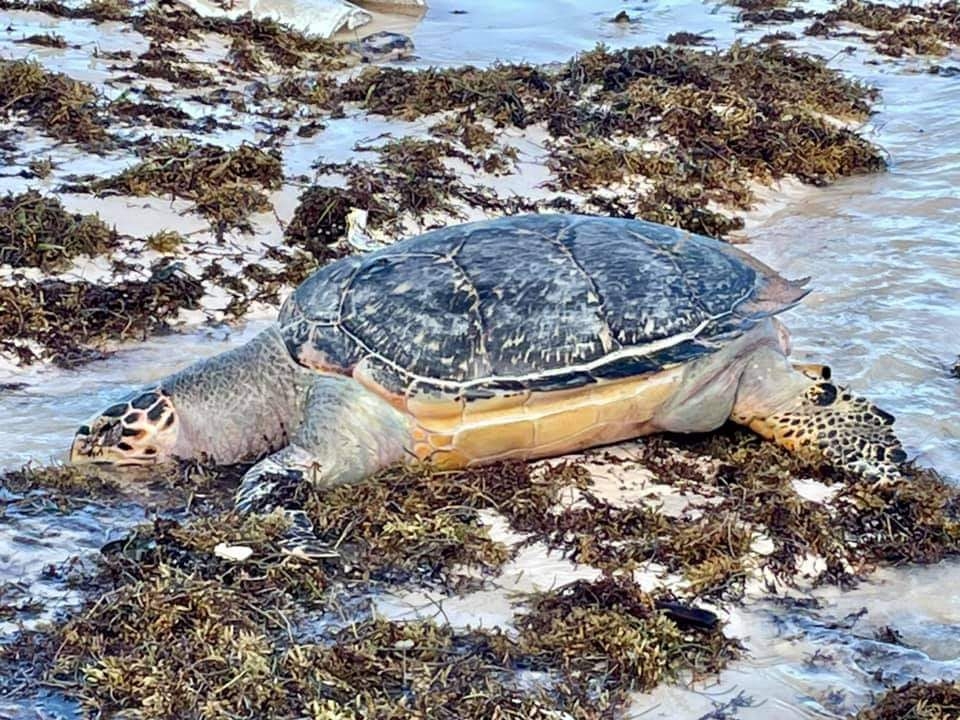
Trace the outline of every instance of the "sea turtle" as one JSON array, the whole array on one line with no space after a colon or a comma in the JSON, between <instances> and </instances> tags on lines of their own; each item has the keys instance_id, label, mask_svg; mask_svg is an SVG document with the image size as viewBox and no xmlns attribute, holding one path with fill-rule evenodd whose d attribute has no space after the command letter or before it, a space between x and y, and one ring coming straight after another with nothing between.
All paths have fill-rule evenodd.
<instances>
[{"instance_id":1,"label":"sea turtle","mask_svg":"<svg viewBox=\"0 0 960 720\"><path fill-rule=\"evenodd\" d=\"M892 429L893 417L831 382L826 367L790 365L787 332L775 317L806 296L805 281L788 281L749 255L721 241L645 221L570 215L525 215L448 227L328 264L305 281L285 303L276 322L244 346L194 364L111 405L78 430L70 454L72 461L133 465L201 455L222 463L261 458L244 477L236 499L241 510L264 510L273 505L278 476L329 485L356 481L389 464L413 460L455 469L500 460L553 456L661 431L696 432L714 430L730 418L792 450L814 455L833 465L869 477L894 478L906 457Z\"/></svg>"}]
</instances>

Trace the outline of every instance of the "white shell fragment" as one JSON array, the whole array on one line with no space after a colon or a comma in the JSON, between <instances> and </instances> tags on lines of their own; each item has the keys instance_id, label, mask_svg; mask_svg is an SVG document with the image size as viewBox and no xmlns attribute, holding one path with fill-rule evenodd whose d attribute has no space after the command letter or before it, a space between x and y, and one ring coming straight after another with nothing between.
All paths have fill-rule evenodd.
<instances>
[{"instance_id":1,"label":"white shell fragment","mask_svg":"<svg viewBox=\"0 0 960 720\"><path fill-rule=\"evenodd\" d=\"M252 547L238 545L229 545L226 543L220 543L214 547L214 555L218 557L236 562L242 562L250 558L253 553Z\"/></svg>"}]
</instances>

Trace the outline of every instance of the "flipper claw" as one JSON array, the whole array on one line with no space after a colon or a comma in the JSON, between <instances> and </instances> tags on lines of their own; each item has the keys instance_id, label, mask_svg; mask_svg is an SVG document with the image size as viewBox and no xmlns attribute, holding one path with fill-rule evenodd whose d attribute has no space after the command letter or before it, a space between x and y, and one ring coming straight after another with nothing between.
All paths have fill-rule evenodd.
<instances>
[{"instance_id":1,"label":"flipper claw","mask_svg":"<svg viewBox=\"0 0 960 720\"><path fill-rule=\"evenodd\" d=\"M301 510L284 509L283 514L291 524L281 540L281 548L285 553L302 560L313 561L324 559L340 558L340 554L335 548L320 541L316 536L312 522L307 514Z\"/></svg>"}]
</instances>

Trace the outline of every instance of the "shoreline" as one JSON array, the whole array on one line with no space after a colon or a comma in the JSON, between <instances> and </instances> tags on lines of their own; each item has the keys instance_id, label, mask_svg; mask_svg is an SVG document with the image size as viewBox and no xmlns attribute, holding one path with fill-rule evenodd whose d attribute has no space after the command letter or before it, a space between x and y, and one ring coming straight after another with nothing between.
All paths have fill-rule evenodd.
<instances>
[{"instance_id":1,"label":"shoreline","mask_svg":"<svg viewBox=\"0 0 960 720\"><path fill-rule=\"evenodd\" d=\"M229 504L206 484L223 478L215 469L190 470L184 478L153 479L171 495L159 521L131 530L127 519L113 530L126 538L124 548L145 548L139 557L112 550L91 569L63 575L92 589L110 587L101 615L88 605L65 623L57 623L46 637L70 638L75 654L58 652L58 682L94 706L110 707L110 697L126 697L133 707L163 709L138 690L138 682L173 682L143 659L172 639L158 630L168 620L156 609L185 593L194 599L184 618L188 628L204 627L203 622L223 623L249 631L257 641L243 649L233 643L237 638L209 637L183 647L185 653L206 652L210 647L236 656L250 674L224 702L244 703L255 697L280 716L289 709L284 694L272 684L282 677L309 692L325 682L341 689L320 694L311 709L319 717L349 717L349 693L343 694L343 682L367 689L369 702L393 702L376 694L363 675L341 675L339 681L302 674L298 652L317 664L321 657L335 668L338 660L327 651L359 653L377 660L364 665L365 671L390 676L396 659L416 663L417 672L429 673L434 653L475 652L492 664L484 648L495 647L502 656L520 658L503 664L496 675L468 675L463 688L494 677L505 697L528 713L560 711L576 717L594 717L630 701L647 708L666 697L665 702L691 703L690 697L678 697L679 685L661 685L652 698L624 693L625 689L648 687L652 678L644 664L650 657L642 654L640 665L629 665L621 653L636 652L629 646L599 648L588 643L616 629L641 643L653 642L664 663L685 677L707 671L702 689L717 681L714 672L738 651L730 645L735 637L749 637L758 613L740 609L752 592L766 597L772 577L752 575L759 568L769 567L771 553L790 536L763 526L764 519L746 508L725 511L743 513L732 520L722 515L714 517L696 503L731 503L725 486L700 465L683 470L691 458L736 468L736 481L775 498L774 502L795 503L816 518L865 525L853 532L858 542L871 542L874 504L900 501L906 524L915 523L924 510L935 513L930 538L900 537L891 540L892 552L907 552L893 563L922 560L908 551L923 540L935 559L937 548L951 556L957 552L950 540L957 524L951 509L957 503L956 491L925 476L897 490L896 498L839 477L822 477L820 469L796 466L736 433L692 446L649 443L627 444L627 458L612 459L602 450L572 459L572 474L555 488L558 495L535 497L548 521L566 516L573 541L547 526L529 529L527 519L512 517L508 523L500 508L486 508L474 496L465 501L456 484L426 477L437 496L449 493L471 509L461 516L436 507L407 480L385 477L353 489L312 498L312 510L333 528L339 527L360 554L348 568L298 566L276 560L274 526L247 523L225 514ZM23 268L0 273L0 283L9 286L17 272L24 276L22 283L54 278L108 285L157 276L156 264L180 263L186 276L201 280L203 292L192 309L177 308L165 321L192 334L206 332L210 321L238 323L230 332L242 334L252 318L266 318L273 303L256 299L267 292L277 299L316 262L352 250L344 238L351 209L359 207L369 212L369 230L375 241L450 220L460 211L468 216L540 208L662 212L665 218L712 228L719 233L739 237L716 198L726 194L735 198L769 195L766 204L744 214L748 228L778 208L768 200L775 195L785 205L803 197L807 187L792 180L762 192L750 173L725 175L724 182L702 183L694 194L683 192L689 177L668 164L666 173L656 163L676 147L683 148L684 131L693 140L704 137L704 116L728 129L748 128L752 104L764 99L746 94L747 101L717 107L714 96L678 93L676 107L666 107L656 93L669 88L649 88L641 100L664 115L611 143L589 123L607 122L623 131L624 118L595 113L605 102L638 101L607 84L609 67L647 61L642 47L632 56L626 51L588 51L568 63L546 69L516 65L477 71L465 85L475 94L458 101L462 78L437 70L428 84L420 81L428 76L393 65L330 73L324 69L338 54L288 52L288 41L275 34L265 47L247 47L235 39L218 44L217 57L263 65L244 80L230 68L215 67L228 80L229 90L206 107L191 100L181 105L215 118L202 130L197 117L172 119L192 126L181 133L197 142L183 156L157 142L123 148L135 123L129 123L109 165L119 169L159 163L180 167L188 177L195 170L189 164L208 150L200 150L222 130L231 138L224 153L209 150L210 167L233 167L231 151L250 148L229 184L239 191L228 200L239 204L240 212L209 193L222 189L191 185L182 193L177 178L159 177L165 192L182 196L178 199L62 194L66 214L111 207L101 218L123 236L119 251L88 261L70 259L75 265L54 275ZM527 597L523 611L502 605L500 619L509 611L506 634L453 636L449 618L404 624L388 614L390 622L376 617L393 602L398 606L414 602L427 609L459 596L469 617L471 602L484 612L503 602L511 581L492 574L518 552L514 579L539 594ZM37 476L18 486L10 473L4 474L3 493L14 493L10 506L20 522L29 517L27 510L35 491L64 503L66 514L78 512L74 503L93 497L108 505L123 496L123 489L101 479L75 478L57 468L39 468ZM703 659L675 653L675 632L644 604L667 592L720 612L729 624L729 637L695 636L705 649ZM860 547L841 562L797 553L797 576L776 591L801 601L809 596L809 578L822 577L840 585L870 571L873 560ZM141 27L154 27L156 47L144 44L155 57L151 73L195 69L196 51L154 21L135 21ZM666 518L695 534L674 536L676 528L659 528L657 542L665 542L666 554L652 562L648 557L634 573L623 557L642 557L645 535L624 533L626 510L632 506L655 524ZM126 612L140 617L159 646L128 650L111 646L101 630ZM812 78L820 89L831 88L830 98L816 100L830 107L857 110L857 96L837 97L838 76L821 76L815 68L805 66L811 74L788 88L786 97L772 97L797 112L809 99L796 93ZM258 573L271 579L263 590L268 606L262 618L247 615L245 594L223 578L240 578L240 588ZM357 636L375 638L373 644L354 644L348 638L319 631L311 624L337 615L341 602L354 609L347 626ZM133 80L140 121L169 117L160 111L162 98L148 91L156 82L140 77ZM246 565L219 558L209 538L211 522L218 523L215 534L225 542L254 548L253 560ZM690 50L677 47L663 53L698 71L723 71L723 50L707 62ZM51 178L74 185L104 183L102 191L115 192L120 173L92 170L97 178L71 178L54 163ZM577 652L598 653L607 675L594 676L590 668L575 665L576 672L586 672L595 685L583 686L568 672ZM148 235L140 225L152 219L179 234L171 251L149 249ZM870 145L840 133L828 149L844 148L869 167L881 156ZM726 528L728 546L704 547L705 556L684 561L686 547L716 527ZM564 614L578 613L583 625L596 629L594 638L578 638L576 626L564 626L558 636L545 632L543 622L560 623ZM384 520L377 515L386 497L397 503L422 502L420 515L404 504L406 514ZM671 113L694 125L673 124L677 145L650 144L652 134L662 132ZM278 629L292 617L306 634L289 638L291 646L272 646ZM369 102L370 97L382 103L381 91L402 111L403 120L376 114L360 122L356 116L389 107ZM494 97L505 88L511 91L525 113L518 117L514 101L488 104L480 90ZM202 697L205 681L197 677L184 682L182 697ZM224 128L231 109L243 104L243 129ZM561 97L560 116L569 127L548 129L555 116L546 103ZM440 559L429 575L408 560L435 555ZM279 182L274 171L261 172L273 150L282 154ZM245 189L249 184L272 208L261 214L243 212L260 201ZM639 170L627 185L611 182L622 165ZM593 81L573 90L568 77L572 67ZM602 504L592 508L577 501L584 489L587 485ZM15 598L5 604L14 609L14 617L30 617L29 607ZM448 92L451 107L434 110L430 104L440 91ZM750 705L730 698L728 710L748 718ZM262 273L249 276L271 247L277 253ZM763 62L779 62L776 56L757 51L758 65L750 71L762 72ZM770 463L796 479L787 483L767 472ZM119 107L100 98L93 112L113 113ZM233 303L239 311L234 319L211 312ZM521 649L514 644L525 628L538 630ZM354 526L339 526L345 507L356 513ZM43 375L50 366L42 362L26 370L25 376ZM515 495L501 501L506 508L530 500L524 495ZM306 147L319 156L320 168L304 162ZM519 668L531 675L517 685L508 675ZM845 131L841 124L809 125L825 132ZM659 204L643 204L659 186L664 189ZM213 208L210 215L181 214L193 207ZM193 507L193 484L199 487L204 507ZM752 667L749 662L732 664L734 677ZM521 493L524 487L543 488L527 479L512 488ZM577 560L586 575L573 574L569 557ZM626 475L612 481L607 475L626 465ZM174 135L174 129L153 128L158 137ZM278 694L266 697L255 696L260 686ZM336 207L334 215L317 215L317 208L327 208ZM463 601L464 593L479 586L479 595ZM255 232L249 235L235 230L247 222ZM379 542L397 542L393 556ZM378 192L368 192L362 182L377 182ZM190 97L202 91L185 88L178 97ZM79 366L82 374L95 369L97 362ZM579 578L588 584L554 587ZM106 257L141 268L111 265ZM372 583L363 574L385 573ZM690 706L712 710L702 699ZM171 26L196 22L182 17ZM637 203L635 207L620 202L626 196ZM690 107L698 109L690 118L682 113ZM829 167L813 164L817 172L829 172ZM495 187L491 193L476 187L481 184ZM264 661L276 675L263 674ZM387 643L387 652L376 650L377 643ZM751 90L733 79L731 87ZM501 481L513 471L500 468ZM211 71L205 58L198 70ZM246 83L254 92L235 90ZM767 637L756 648L767 651ZM37 659L51 659L39 648ZM68 155L62 146L55 149L56 155ZM603 585L613 577L620 586ZM518 549L517 543L540 541ZM554 188L539 187L542 182L554 183ZM384 592L399 592L392 601ZM251 81L259 73L270 78ZM42 186L51 188L54 181L47 179ZM337 85L323 84L333 76ZM507 530L509 524L528 528ZM571 696L584 705L569 704ZM277 65L279 57L292 65ZM11 367L11 380L20 372ZM662 479L651 483L652 472ZM667 482L671 470L680 472ZM374 549L388 557L370 555ZM209 272L216 261L220 271ZM114 695L98 695L102 688ZM623 485L634 489L623 495ZM20 157L13 167L24 166Z\"/></svg>"}]
</instances>

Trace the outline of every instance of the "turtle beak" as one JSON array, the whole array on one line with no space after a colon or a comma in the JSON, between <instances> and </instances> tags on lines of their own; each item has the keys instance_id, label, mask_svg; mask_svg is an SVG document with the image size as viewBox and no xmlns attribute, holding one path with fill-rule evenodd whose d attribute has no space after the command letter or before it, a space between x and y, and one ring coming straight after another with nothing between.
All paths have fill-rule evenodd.
<instances>
[{"instance_id":1,"label":"turtle beak","mask_svg":"<svg viewBox=\"0 0 960 720\"><path fill-rule=\"evenodd\" d=\"M70 448L69 455L69 462L72 464L83 464L93 462L92 444L92 440L89 426L85 425L80 427L75 435Z\"/></svg>"}]
</instances>

